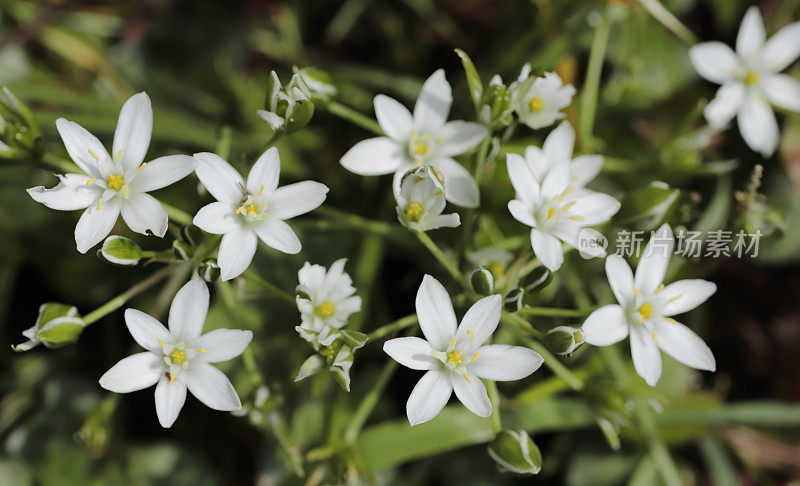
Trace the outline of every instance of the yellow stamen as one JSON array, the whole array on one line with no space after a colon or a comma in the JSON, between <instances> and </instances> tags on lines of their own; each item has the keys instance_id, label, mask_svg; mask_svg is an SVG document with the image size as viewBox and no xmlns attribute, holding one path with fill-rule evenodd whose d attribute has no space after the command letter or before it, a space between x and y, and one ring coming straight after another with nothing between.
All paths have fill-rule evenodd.
<instances>
[{"instance_id":1,"label":"yellow stamen","mask_svg":"<svg viewBox=\"0 0 800 486\"><path fill-rule=\"evenodd\" d=\"M653 332L652 335L653 338L656 343L658 343L658 337L656 333L657 332Z\"/></svg>"},{"instance_id":2,"label":"yellow stamen","mask_svg":"<svg viewBox=\"0 0 800 486\"><path fill-rule=\"evenodd\" d=\"M170 384L174 383L175 378L175 374L173 373L168 373L169 377Z\"/></svg>"},{"instance_id":3,"label":"yellow stamen","mask_svg":"<svg viewBox=\"0 0 800 486\"><path fill-rule=\"evenodd\" d=\"M159 346L166 347L166 346L161 340L157 338L157 342L161 345Z\"/></svg>"},{"instance_id":4,"label":"yellow stamen","mask_svg":"<svg viewBox=\"0 0 800 486\"><path fill-rule=\"evenodd\" d=\"M677 321L671 318L665 318L666 321L674 325L677 325L678 323Z\"/></svg>"},{"instance_id":5,"label":"yellow stamen","mask_svg":"<svg viewBox=\"0 0 800 486\"><path fill-rule=\"evenodd\" d=\"M584 217L577 215L575 216L570 216L569 218L570 220L579 221L584 221Z\"/></svg>"},{"instance_id":6,"label":"yellow stamen","mask_svg":"<svg viewBox=\"0 0 800 486\"><path fill-rule=\"evenodd\" d=\"M467 334L470 335L469 341L470 340L471 342L474 338L474 332L471 330L466 330Z\"/></svg>"},{"instance_id":7,"label":"yellow stamen","mask_svg":"<svg viewBox=\"0 0 800 486\"><path fill-rule=\"evenodd\" d=\"M136 173L138 174L147 164L147 162L145 162L141 164L141 166L136 169L135 172Z\"/></svg>"},{"instance_id":8,"label":"yellow stamen","mask_svg":"<svg viewBox=\"0 0 800 486\"><path fill-rule=\"evenodd\" d=\"M640 323L645 319L649 319L653 314L654 309L652 305L644 303L636 310L640 315Z\"/></svg>"},{"instance_id":9,"label":"yellow stamen","mask_svg":"<svg viewBox=\"0 0 800 486\"><path fill-rule=\"evenodd\" d=\"M552 218L555 214L556 211L553 209L548 209L547 212L547 216L546 218L548 219Z\"/></svg>"},{"instance_id":10,"label":"yellow stamen","mask_svg":"<svg viewBox=\"0 0 800 486\"><path fill-rule=\"evenodd\" d=\"M542 110L544 106L542 99L539 97L534 97L529 101L529 105L530 111L534 112L538 112Z\"/></svg>"},{"instance_id":11,"label":"yellow stamen","mask_svg":"<svg viewBox=\"0 0 800 486\"><path fill-rule=\"evenodd\" d=\"M661 284L657 290L656 289L655 294L659 293L659 292L665 288L664 284Z\"/></svg>"},{"instance_id":12,"label":"yellow stamen","mask_svg":"<svg viewBox=\"0 0 800 486\"><path fill-rule=\"evenodd\" d=\"M410 202L405 209L405 213L407 218L409 222L418 222L423 214L423 209L420 203L416 202Z\"/></svg>"},{"instance_id":13,"label":"yellow stamen","mask_svg":"<svg viewBox=\"0 0 800 486\"><path fill-rule=\"evenodd\" d=\"M447 363L451 363L455 366L459 366L462 365L462 360L463 356L461 352L459 351L451 351L447 356Z\"/></svg>"},{"instance_id":14,"label":"yellow stamen","mask_svg":"<svg viewBox=\"0 0 800 486\"><path fill-rule=\"evenodd\" d=\"M682 296L682 294L680 294L674 297L669 299L668 302L670 303L675 301L681 298Z\"/></svg>"},{"instance_id":15,"label":"yellow stamen","mask_svg":"<svg viewBox=\"0 0 800 486\"><path fill-rule=\"evenodd\" d=\"M468 383L471 383L471 381L468 376L467 373L465 373L462 375Z\"/></svg>"},{"instance_id":16,"label":"yellow stamen","mask_svg":"<svg viewBox=\"0 0 800 486\"><path fill-rule=\"evenodd\" d=\"M123 185L122 187L123 191L123 195L124 199L128 199L130 194L129 188L127 185Z\"/></svg>"},{"instance_id":17,"label":"yellow stamen","mask_svg":"<svg viewBox=\"0 0 800 486\"><path fill-rule=\"evenodd\" d=\"M109 188L118 191L122 190L125 185L123 175L113 174L107 177L107 184Z\"/></svg>"},{"instance_id":18,"label":"yellow stamen","mask_svg":"<svg viewBox=\"0 0 800 486\"><path fill-rule=\"evenodd\" d=\"M119 162L121 157L122 151L123 150L119 150L116 157L116 161Z\"/></svg>"},{"instance_id":19,"label":"yellow stamen","mask_svg":"<svg viewBox=\"0 0 800 486\"><path fill-rule=\"evenodd\" d=\"M478 352L476 352L476 353L470 361L474 363L477 359L480 353Z\"/></svg>"},{"instance_id":20,"label":"yellow stamen","mask_svg":"<svg viewBox=\"0 0 800 486\"><path fill-rule=\"evenodd\" d=\"M265 188L265 185L261 185L259 190L258 193L259 196L262 195L263 192Z\"/></svg>"},{"instance_id":21,"label":"yellow stamen","mask_svg":"<svg viewBox=\"0 0 800 486\"><path fill-rule=\"evenodd\" d=\"M207 354L207 350L203 348L198 348L196 351L200 352L204 354Z\"/></svg>"},{"instance_id":22,"label":"yellow stamen","mask_svg":"<svg viewBox=\"0 0 800 486\"><path fill-rule=\"evenodd\" d=\"M323 319L331 317L335 313L336 307L329 301L324 301L323 303L316 306L314 310L315 314Z\"/></svg>"},{"instance_id":23,"label":"yellow stamen","mask_svg":"<svg viewBox=\"0 0 800 486\"><path fill-rule=\"evenodd\" d=\"M414 154L419 155L424 155L428 152L428 148L427 144L419 142L415 142L412 146L412 150Z\"/></svg>"},{"instance_id":24,"label":"yellow stamen","mask_svg":"<svg viewBox=\"0 0 800 486\"><path fill-rule=\"evenodd\" d=\"M87 186L88 186L92 183L96 181L96 179L95 178L91 178L87 180L86 185Z\"/></svg>"},{"instance_id":25,"label":"yellow stamen","mask_svg":"<svg viewBox=\"0 0 800 486\"><path fill-rule=\"evenodd\" d=\"M170 355L171 360L175 363L178 364L182 364L185 359L186 359L186 355L184 351L179 349L174 349Z\"/></svg>"},{"instance_id":26,"label":"yellow stamen","mask_svg":"<svg viewBox=\"0 0 800 486\"><path fill-rule=\"evenodd\" d=\"M88 150L88 153L97 161L99 161L99 157L91 150Z\"/></svg>"},{"instance_id":27,"label":"yellow stamen","mask_svg":"<svg viewBox=\"0 0 800 486\"><path fill-rule=\"evenodd\" d=\"M100 210L102 202L103 202L103 198L101 197L98 202L97 207L96 205L96 210Z\"/></svg>"},{"instance_id":28,"label":"yellow stamen","mask_svg":"<svg viewBox=\"0 0 800 486\"><path fill-rule=\"evenodd\" d=\"M642 295L638 289L634 286L635 287L632 287L634 292L635 292L636 295L640 296Z\"/></svg>"}]
</instances>

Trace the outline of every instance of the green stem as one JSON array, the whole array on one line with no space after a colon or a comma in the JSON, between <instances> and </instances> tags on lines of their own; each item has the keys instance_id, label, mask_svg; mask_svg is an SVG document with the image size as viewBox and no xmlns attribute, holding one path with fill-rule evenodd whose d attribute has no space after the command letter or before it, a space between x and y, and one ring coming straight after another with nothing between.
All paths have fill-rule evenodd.
<instances>
[{"instance_id":1,"label":"green stem","mask_svg":"<svg viewBox=\"0 0 800 486\"><path fill-rule=\"evenodd\" d=\"M485 380L488 395L492 408L492 412L490 418L493 432L496 434L503 430L499 405L499 395L495 381L489 380Z\"/></svg>"},{"instance_id":2,"label":"green stem","mask_svg":"<svg viewBox=\"0 0 800 486\"><path fill-rule=\"evenodd\" d=\"M503 312L501 316L501 322L504 322L528 336L538 339L543 339L543 333L535 328L525 319L516 313L511 313Z\"/></svg>"},{"instance_id":3,"label":"green stem","mask_svg":"<svg viewBox=\"0 0 800 486\"><path fill-rule=\"evenodd\" d=\"M156 272L144 280L136 284L126 291L113 298L103 305L85 315L83 319L85 327L95 322L124 305L127 301L149 288L175 271L173 266L168 266Z\"/></svg>"},{"instance_id":4,"label":"green stem","mask_svg":"<svg viewBox=\"0 0 800 486\"><path fill-rule=\"evenodd\" d=\"M245 272L245 278L255 282L280 298L293 306L296 305L295 297L291 294L281 289L272 283L257 274L254 270L250 269Z\"/></svg>"},{"instance_id":5,"label":"green stem","mask_svg":"<svg viewBox=\"0 0 800 486\"><path fill-rule=\"evenodd\" d=\"M459 270L456 265L435 243L425 232L416 232L417 237L423 244L452 276L462 287L469 292L471 291L471 287Z\"/></svg>"},{"instance_id":6,"label":"green stem","mask_svg":"<svg viewBox=\"0 0 800 486\"><path fill-rule=\"evenodd\" d=\"M367 219L357 215L326 206L321 206L314 211L319 214L327 218L313 222L314 225L323 229L342 229L342 225L352 228L362 230L368 233L392 238L399 241L408 241L407 232L402 230L398 225L394 225L383 221L376 221Z\"/></svg>"},{"instance_id":7,"label":"green stem","mask_svg":"<svg viewBox=\"0 0 800 486\"><path fill-rule=\"evenodd\" d=\"M371 118L347 106L335 101L331 101L326 106L327 110L332 114L338 117L351 122L374 133L375 134L381 136L384 134L379 124Z\"/></svg>"},{"instance_id":8,"label":"green stem","mask_svg":"<svg viewBox=\"0 0 800 486\"><path fill-rule=\"evenodd\" d=\"M591 313L592 309L580 310L582 309L574 309L552 308L532 306L525 306L514 314L522 316L560 317L584 317Z\"/></svg>"},{"instance_id":9,"label":"green stem","mask_svg":"<svg viewBox=\"0 0 800 486\"><path fill-rule=\"evenodd\" d=\"M191 215L184 211L166 203L160 201L166 211L170 220L182 225L186 225L191 224L193 219Z\"/></svg>"},{"instance_id":10,"label":"green stem","mask_svg":"<svg viewBox=\"0 0 800 486\"><path fill-rule=\"evenodd\" d=\"M596 111L602 67L607 46L610 29L610 22L607 13L603 12L600 16L599 22L594 33L589 60L580 107L579 128L579 139L582 147L591 141Z\"/></svg>"},{"instance_id":11,"label":"green stem","mask_svg":"<svg viewBox=\"0 0 800 486\"><path fill-rule=\"evenodd\" d=\"M640 3L643 7L649 13L658 21L679 38L690 45L696 44L698 40L695 35L657 0L640 0Z\"/></svg>"},{"instance_id":12,"label":"green stem","mask_svg":"<svg viewBox=\"0 0 800 486\"><path fill-rule=\"evenodd\" d=\"M389 360L384 366L378 378L371 388L361 401L345 431L344 436L345 442L349 444L355 444L363 426L376 405L384 388L397 369L397 363L393 360Z\"/></svg>"},{"instance_id":13,"label":"green stem","mask_svg":"<svg viewBox=\"0 0 800 486\"><path fill-rule=\"evenodd\" d=\"M417 314L412 314L399 319L393 322L380 327L374 330L368 334L369 341L375 341L395 332L409 327L417 323Z\"/></svg>"}]
</instances>

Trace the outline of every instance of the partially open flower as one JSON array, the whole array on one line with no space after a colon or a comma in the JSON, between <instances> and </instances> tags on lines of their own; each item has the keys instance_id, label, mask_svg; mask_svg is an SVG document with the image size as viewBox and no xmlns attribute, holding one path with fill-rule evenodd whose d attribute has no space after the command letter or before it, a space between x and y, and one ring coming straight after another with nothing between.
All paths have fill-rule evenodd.
<instances>
[{"instance_id":1,"label":"partially open flower","mask_svg":"<svg viewBox=\"0 0 800 486\"><path fill-rule=\"evenodd\" d=\"M410 171L403 177L400 188L400 192L396 196L397 205L396 209L399 221L406 227L413 230L422 232L443 227L457 227L460 223L459 215L455 213L443 215L442 212L446 204L445 200L444 181L441 175L434 167L424 166L417 169Z\"/></svg>"}]
</instances>

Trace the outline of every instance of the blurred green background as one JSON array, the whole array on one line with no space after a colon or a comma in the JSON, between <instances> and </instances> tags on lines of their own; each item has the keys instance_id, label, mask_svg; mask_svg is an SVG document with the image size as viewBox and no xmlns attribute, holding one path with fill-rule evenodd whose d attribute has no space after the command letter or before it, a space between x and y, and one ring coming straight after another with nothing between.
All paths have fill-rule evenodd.
<instances>
[{"instance_id":1,"label":"blurred green background","mask_svg":"<svg viewBox=\"0 0 800 486\"><path fill-rule=\"evenodd\" d=\"M655 410L652 427L670 449L684 484L783 484L800 478L800 265L800 205L800 115L779 114L783 136L778 154L768 161L748 149L735 129L708 136L700 112L716 88L696 75L686 53L692 36L732 44L748 2L733 0L669 0L662 4L689 28L689 36L677 37L646 11L652 1L539 0L253 1L35 2L0 0L0 82L27 104L41 129L45 153L0 159L0 320L3 339L0 414L0 484L359 484L509 484L526 481L568 485L660 484L653 435L632 412L633 402ZM685 321L706 340L717 358L718 373L701 375L666 358L664 376L654 390L635 379L613 380L596 350L583 349L563 362L587 383L575 392L544 368L525 381L501 385L504 427L528 429L545 456L542 472L531 480L500 473L486 452L488 424L453 405L432 423L411 432L403 408L418 373L403 368L392 377L356 442L341 441L356 409L388 360L375 341L357 352L349 395L325 374L294 384L294 374L312 350L294 333L298 312L256 285L216 288L208 326L254 329L254 359L224 364L247 408L245 418L211 411L190 398L172 430L158 427L149 390L116 397L97 386L98 377L132 348L120 310L87 329L75 345L16 354L9 349L35 321L39 305L48 301L71 303L85 314L153 272L156 265L122 269L76 251L72 235L79 214L52 211L32 201L23 189L56 183L46 157L67 157L53 123L61 116L77 122L110 145L120 106L132 93L145 90L152 98L156 122L148 156L221 150L243 171L271 141L270 129L255 114L264 104L267 73L274 68L287 81L293 66L317 66L332 75L338 101L372 117L372 96L383 92L411 106L425 77L442 66L454 90L453 119L475 119L456 47L469 53L485 83L496 72L510 83L528 61L536 71L555 70L579 91L566 116L577 127L591 52L602 60L594 131L579 141L582 151L608 156L598 187L623 199L623 210L611 227L649 229L662 220L693 229L763 229L760 257L682 262L671 275L701 276L719 284L718 294ZM389 178L364 178L345 171L337 161L351 145L370 135L318 106L309 127L277 141L282 163L282 183L313 178L331 187L326 206L383 222L377 235L333 212L318 212L292 223L303 241L303 253L293 256L259 250L253 265L259 274L291 293L304 260L327 265L344 256L366 306L350 326L366 333L413 311L414 294L424 272L447 278L430 255L396 223ZM525 228L513 222L504 207L513 194L500 156L492 177L484 181L475 247L499 243L517 253L529 250ZM580 295L596 304L610 298L601 264L570 254L567 265L538 299L542 306L583 307ZM640 220L635 191L658 179L676 190L656 222ZM162 318L185 272L127 304ZM192 214L205 203L192 176L155 196ZM800 0L759 1L769 34L800 17ZM517 151L541 141L548 131L521 127L502 151ZM116 229L149 250L169 249L171 241L131 234L121 225ZM746 192L755 163L765 167L759 196ZM458 247L458 230L442 230L433 236L443 247ZM598 24L609 32L605 53L596 51ZM542 317L533 323L543 330L566 322ZM787 72L799 76L797 62Z\"/></svg>"}]
</instances>

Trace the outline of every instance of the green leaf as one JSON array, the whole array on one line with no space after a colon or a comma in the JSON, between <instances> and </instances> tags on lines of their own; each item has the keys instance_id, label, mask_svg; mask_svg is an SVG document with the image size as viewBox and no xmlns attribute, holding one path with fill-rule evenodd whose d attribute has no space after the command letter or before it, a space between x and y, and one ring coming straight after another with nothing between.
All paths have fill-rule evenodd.
<instances>
[{"instance_id":1,"label":"green leaf","mask_svg":"<svg viewBox=\"0 0 800 486\"><path fill-rule=\"evenodd\" d=\"M477 110L479 106L481 97L483 93L483 86L479 75L470 57L462 49L455 49L456 54L460 57L462 64L464 68L468 84L470 95Z\"/></svg>"}]
</instances>

